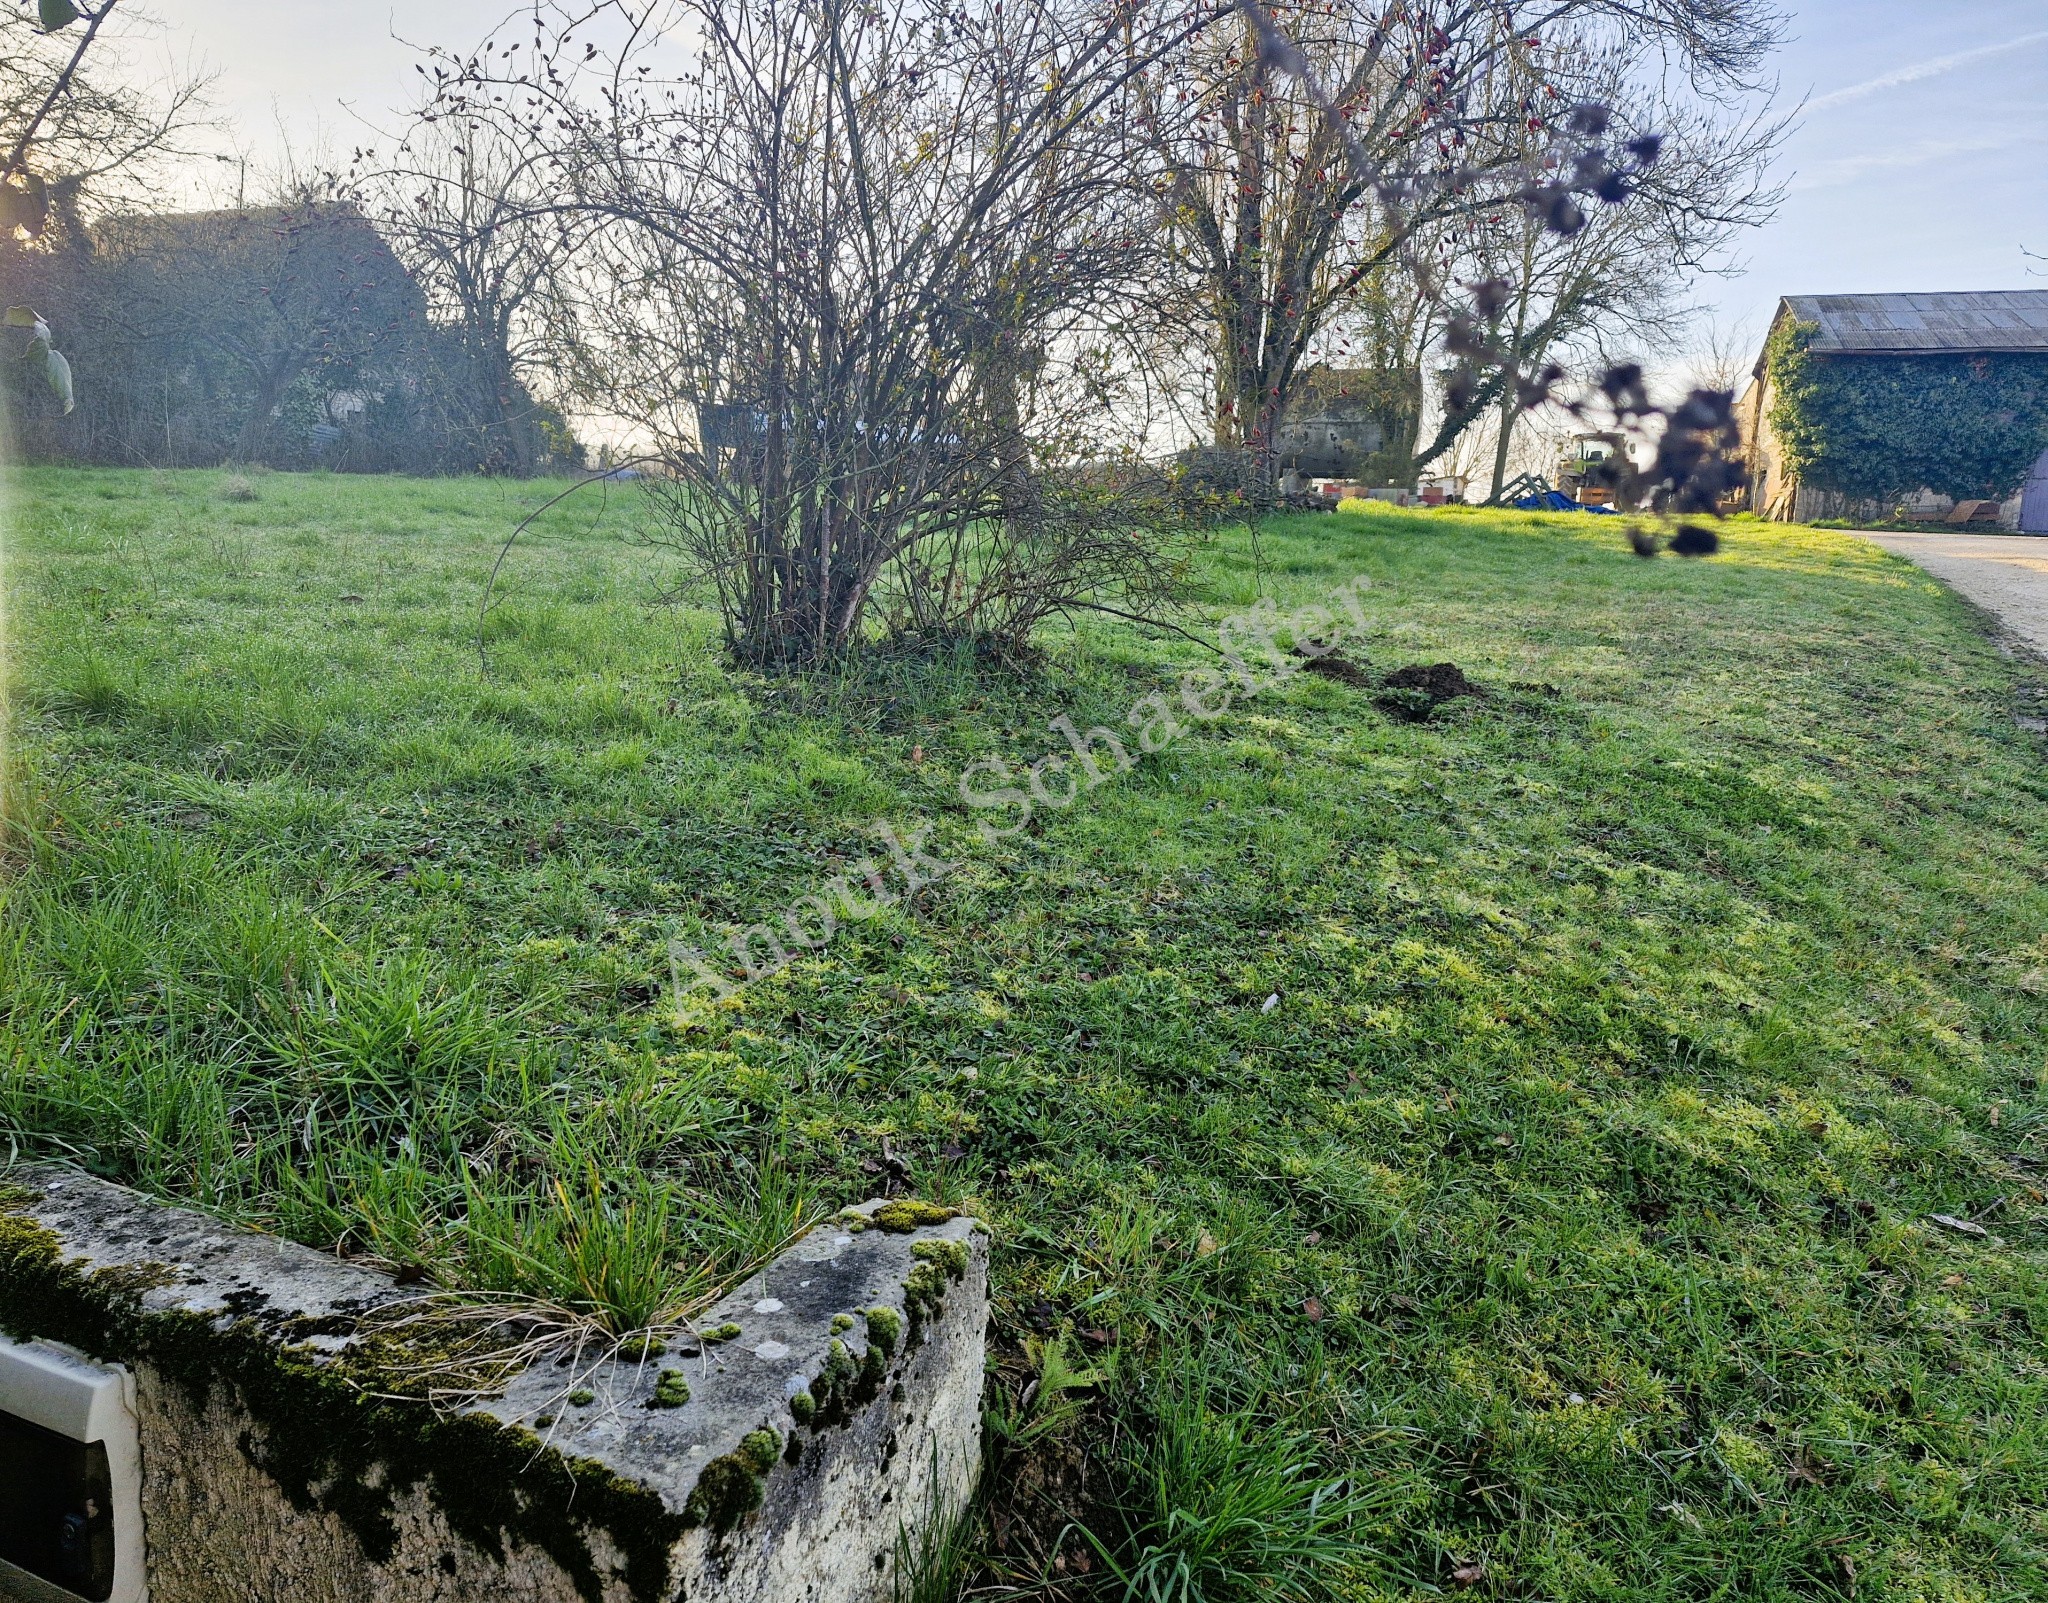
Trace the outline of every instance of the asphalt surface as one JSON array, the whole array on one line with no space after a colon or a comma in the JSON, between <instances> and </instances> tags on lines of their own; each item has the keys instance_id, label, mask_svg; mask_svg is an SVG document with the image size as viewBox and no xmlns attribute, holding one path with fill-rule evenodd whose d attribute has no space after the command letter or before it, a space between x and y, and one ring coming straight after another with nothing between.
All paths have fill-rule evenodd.
<instances>
[{"instance_id":1,"label":"asphalt surface","mask_svg":"<svg viewBox=\"0 0 2048 1603\"><path fill-rule=\"evenodd\" d=\"M1972 602L1996 616L2013 636L2044 657L2048 657L2048 537L1855 531L1862 537L1904 556Z\"/></svg>"}]
</instances>

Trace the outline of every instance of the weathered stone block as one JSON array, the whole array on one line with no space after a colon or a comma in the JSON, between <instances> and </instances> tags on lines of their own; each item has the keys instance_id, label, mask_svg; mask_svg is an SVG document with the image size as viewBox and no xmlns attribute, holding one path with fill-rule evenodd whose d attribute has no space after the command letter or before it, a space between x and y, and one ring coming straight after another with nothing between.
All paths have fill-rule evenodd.
<instances>
[{"instance_id":1,"label":"weathered stone block","mask_svg":"<svg viewBox=\"0 0 2048 1603\"><path fill-rule=\"evenodd\" d=\"M917 1203L867 1203L814 1230L704 1317L694 1338L657 1353L554 1349L507 1362L508 1345L369 1269L150 1200L67 1169L16 1170L0 1204L0 1330L17 1341L52 1340L133 1372L147 1573L151 1603L466 1603L479 1597L537 1603L863 1603L888 1597L899 1555L967 1499L978 1462L986 1296L986 1239L975 1222Z\"/></svg>"}]
</instances>

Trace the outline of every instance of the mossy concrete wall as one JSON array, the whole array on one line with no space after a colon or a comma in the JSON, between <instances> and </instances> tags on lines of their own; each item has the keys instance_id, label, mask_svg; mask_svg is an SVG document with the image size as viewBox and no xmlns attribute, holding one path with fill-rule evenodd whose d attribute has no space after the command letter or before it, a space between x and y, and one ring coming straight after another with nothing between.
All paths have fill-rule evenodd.
<instances>
[{"instance_id":1,"label":"mossy concrete wall","mask_svg":"<svg viewBox=\"0 0 2048 1603\"><path fill-rule=\"evenodd\" d=\"M507 1356L535 1327L478 1324L372 1270L162 1204L67 1169L14 1170L0 1191L0 1330L18 1340L50 1338L134 1370L142 1442L144 1518L151 1603L469 1603L480 1596L516 1603L866 1603L889 1598L899 1557L969 1495L977 1464L986 1307L986 1238L974 1222L922 1204L868 1203L813 1231L720 1304L660 1352L559 1344Z\"/></svg>"}]
</instances>

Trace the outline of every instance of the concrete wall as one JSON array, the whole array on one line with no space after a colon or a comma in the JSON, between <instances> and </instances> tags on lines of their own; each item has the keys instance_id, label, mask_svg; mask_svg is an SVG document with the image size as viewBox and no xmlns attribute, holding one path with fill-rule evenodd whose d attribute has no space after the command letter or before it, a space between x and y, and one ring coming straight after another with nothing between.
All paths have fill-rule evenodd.
<instances>
[{"instance_id":1,"label":"concrete wall","mask_svg":"<svg viewBox=\"0 0 2048 1603\"><path fill-rule=\"evenodd\" d=\"M530 1345L545 1332L516 1321L480 1322L360 1266L159 1204L69 1170L15 1171L0 1203L0 1329L15 1340L51 1339L133 1371L142 1449L142 1509L152 1603L467 1603L480 1597L530 1603L878 1603L889 1596L899 1550L968 1498L978 1462L986 1296L986 1238L972 1221L921 1205L868 1203L815 1230L696 1322L699 1333L737 1325L729 1340L674 1334L662 1352Z\"/></svg>"}]
</instances>

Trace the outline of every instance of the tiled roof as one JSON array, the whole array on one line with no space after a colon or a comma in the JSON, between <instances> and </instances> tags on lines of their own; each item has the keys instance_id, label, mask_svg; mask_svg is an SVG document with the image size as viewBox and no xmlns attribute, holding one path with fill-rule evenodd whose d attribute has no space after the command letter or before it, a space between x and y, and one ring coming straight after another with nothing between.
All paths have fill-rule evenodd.
<instances>
[{"instance_id":1,"label":"tiled roof","mask_svg":"<svg viewBox=\"0 0 2048 1603\"><path fill-rule=\"evenodd\" d=\"M1800 321L1820 324L1820 332L1810 349L1821 352L1868 353L2048 352L2048 289L2035 290L1914 294L1886 294L1784 297L1783 307Z\"/></svg>"}]
</instances>

